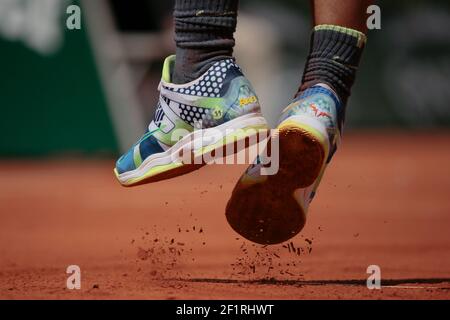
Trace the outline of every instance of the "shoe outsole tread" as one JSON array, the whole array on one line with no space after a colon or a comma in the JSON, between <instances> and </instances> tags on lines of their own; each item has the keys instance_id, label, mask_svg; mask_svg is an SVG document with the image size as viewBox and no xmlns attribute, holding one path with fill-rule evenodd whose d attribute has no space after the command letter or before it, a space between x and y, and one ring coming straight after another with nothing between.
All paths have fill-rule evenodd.
<instances>
[{"instance_id":1,"label":"shoe outsole tread","mask_svg":"<svg viewBox=\"0 0 450 320\"><path fill-rule=\"evenodd\" d=\"M266 178L263 182L248 185L239 183L237 184L227 205L226 212L227 221L234 230L248 240L264 245L281 243L293 237L303 229L306 221L306 213L303 207L294 197L294 190L312 185L320 174L324 162L326 151L319 139L312 133L306 129L295 125L288 125L280 128L279 133L279 148L280 166L277 174Z\"/></svg>"}]
</instances>

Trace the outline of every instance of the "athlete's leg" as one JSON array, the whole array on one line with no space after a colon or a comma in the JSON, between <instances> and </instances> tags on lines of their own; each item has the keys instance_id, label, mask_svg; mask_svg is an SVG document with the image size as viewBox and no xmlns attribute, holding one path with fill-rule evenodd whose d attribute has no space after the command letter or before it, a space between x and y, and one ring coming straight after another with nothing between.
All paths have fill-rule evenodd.
<instances>
[{"instance_id":1,"label":"athlete's leg","mask_svg":"<svg viewBox=\"0 0 450 320\"><path fill-rule=\"evenodd\" d=\"M320 25L327 24L340 26L357 30L361 32L365 33L367 29L366 24L366 11L368 7L374 0L312 0L311 2L314 25Z\"/></svg>"},{"instance_id":2,"label":"athlete's leg","mask_svg":"<svg viewBox=\"0 0 450 320\"><path fill-rule=\"evenodd\" d=\"M236 27L238 4L238 0L176 0L174 14L175 31L176 53L176 59L173 77L173 82L179 84L188 82L198 78L216 61L225 59L232 56L235 41L233 35L235 31Z\"/></svg>"},{"instance_id":3,"label":"athlete's leg","mask_svg":"<svg viewBox=\"0 0 450 320\"><path fill-rule=\"evenodd\" d=\"M366 11L369 1L359 0L315 0L313 4L314 26L311 37L310 50L305 67L301 85L292 102L284 109L278 126L279 132L279 169L277 174L269 176L261 176L258 163L250 167L237 184L227 207L226 215L231 226L244 237L259 243L271 244L288 240L297 234L304 226L309 205L314 196L326 167L339 143L347 101L354 82L360 59L366 41L365 30Z\"/></svg>"},{"instance_id":4,"label":"athlete's leg","mask_svg":"<svg viewBox=\"0 0 450 320\"><path fill-rule=\"evenodd\" d=\"M367 16L366 11L372 0L312 0L314 27L311 37L310 52L306 63L300 92L318 83L324 83L329 85L338 95L343 105L345 106L355 79L356 73L365 43L366 21Z\"/></svg>"}]
</instances>

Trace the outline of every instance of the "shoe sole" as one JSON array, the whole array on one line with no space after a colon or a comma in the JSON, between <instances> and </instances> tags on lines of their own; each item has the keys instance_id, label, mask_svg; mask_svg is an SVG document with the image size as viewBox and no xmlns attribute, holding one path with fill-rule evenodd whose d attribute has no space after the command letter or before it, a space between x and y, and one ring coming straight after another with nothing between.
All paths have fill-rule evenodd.
<instances>
[{"instance_id":1,"label":"shoe sole","mask_svg":"<svg viewBox=\"0 0 450 320\"><path fill-rule=\"evenodd\" d=\"M128 187L151 183L176 177L192 172L199 169L208 163L204 159L206 154L211 155L213 158L219 151L221 155L231 156L258 142L256 138L259 130L268 130L267 124L263 116L259 112L242 116L216 127L201 130L201 132L192 133L184 137L173 146L164 152L150 156L139 167L132 171L120 174L114 169L116 177L123 186ZM223 135L217 139L213 139L219 131ZM236 130L229 134L225 134L225 130ZM231 148L235 152L232 154L227 154ZM204 138L213 138L211 142ZM205 137L200 140L199 137ZM233 144L233 148L229 147Z\"/></svg>"},{"instance_id":2,"label":"shoe sole","mask_svg":"<svg viewBox=\"0 0 450 320\"><path fill-rule=\"evenodd\" d=\"M238 182L227 205L226 212L227 221L235 231L248 240L264 245L282 243L297 235L304 227L306 220L306 209L294 196L294 191L312 185L321 174L328 148L324 135L309 125L300 123L296 121L285 121L279 127L279 168L278 173L272 176L267 176L260 182L248 185Z\"/></svg>"}]
</instances>

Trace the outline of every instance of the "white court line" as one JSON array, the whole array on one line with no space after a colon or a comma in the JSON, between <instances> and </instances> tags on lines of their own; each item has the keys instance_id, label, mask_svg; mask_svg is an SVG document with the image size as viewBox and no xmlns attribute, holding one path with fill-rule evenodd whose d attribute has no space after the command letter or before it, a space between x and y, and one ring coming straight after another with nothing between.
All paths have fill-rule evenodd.
<instances>
[{"instance_id":1,"label":"white court line","mask_svg":"<svg viewBox=\"0 0 450 320\"><path fill-rule=\"evenodd\" d=\"M407 286L395 285L393 286L383 286L380 288L392 288L409 289L449 289L450 291L450 287L434 287L416 286Z\"/></svg>"}]
</instances>

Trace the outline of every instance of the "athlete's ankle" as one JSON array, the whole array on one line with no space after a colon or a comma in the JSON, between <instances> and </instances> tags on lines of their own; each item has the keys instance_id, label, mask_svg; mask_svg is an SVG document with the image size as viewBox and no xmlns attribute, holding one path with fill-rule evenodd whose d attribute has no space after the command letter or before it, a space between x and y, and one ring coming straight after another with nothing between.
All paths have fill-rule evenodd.
<instances>
[{"instance_id":1,"label":"athlete's ankle","mask_svg":"<svg viewBox=\"0 0 450 320\"><path fill-rule=\"evenodd\" d=\"M195 80L202 76L215 62L227 59L232 58L232 54L223 50L215 51L196 49L185 49L177 48L174 67L172 77L172 82L175 84L184 84Z\"/></svg>"},{"instance_id":2,"label":"athlete's ankle","mask_svg":"<svg viewBox=\"0 0 450 320\"><path fill-rule=\"evenodd\" d=\"M329 86L337 95L343 106L345 106L350 95L360 60L366 41L366 36L361 32L351 29L333 25L318 25L313 30L311 38L310 52L306 63L301 85L296 97L309 88L320 83Z\"/></svg>"}]
</instances>

